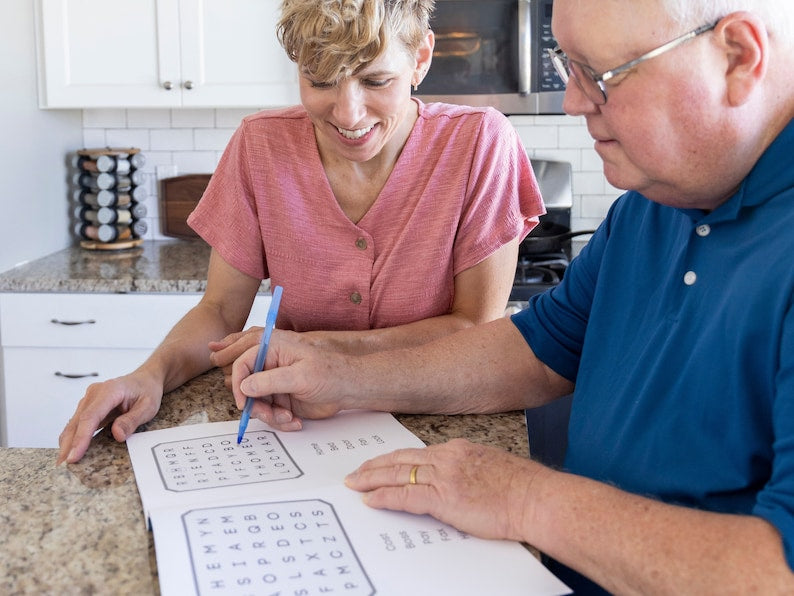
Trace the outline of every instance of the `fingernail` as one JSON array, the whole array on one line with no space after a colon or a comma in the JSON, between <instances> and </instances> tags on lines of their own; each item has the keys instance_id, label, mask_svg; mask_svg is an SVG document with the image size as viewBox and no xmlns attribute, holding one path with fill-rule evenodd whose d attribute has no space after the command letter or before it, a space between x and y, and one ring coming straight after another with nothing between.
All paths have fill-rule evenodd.
<instances>
[{"instance_id":1,"label":"fingernail","mask_svg":"<svg viewBox=\"0 0 794 596\"><path fill-rule=\"evenodd\" d=\"M293 417L291 412L280 412L275 415L276 422L280 424L284 424L290 422Z\"/></svg>"}]
</instances>

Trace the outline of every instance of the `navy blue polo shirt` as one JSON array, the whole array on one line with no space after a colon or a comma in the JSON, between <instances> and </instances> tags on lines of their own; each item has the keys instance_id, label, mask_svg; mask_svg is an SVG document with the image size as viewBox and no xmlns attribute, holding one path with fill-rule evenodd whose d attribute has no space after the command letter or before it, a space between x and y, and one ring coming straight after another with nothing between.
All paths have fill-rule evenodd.
<instances>
[{"instance_id":1,"label":"navy blue polo shirt","mask_svg":"<svg viewBox=\"0 0 794 596\"><path fill-rule=\"evenodd\" d=\"M720 512L758 515L773 524L782 534L788 563L794 569L794 212L794 121L784 130L764 154L732 198L711 213L661 206L632 191L619 198L582 253L572 262L560 286L532 300L528 309L511 317L537 356L555 371L576 383L569 432L566 468L572 472L671 503Z\"/></svg>"}]
</instances>

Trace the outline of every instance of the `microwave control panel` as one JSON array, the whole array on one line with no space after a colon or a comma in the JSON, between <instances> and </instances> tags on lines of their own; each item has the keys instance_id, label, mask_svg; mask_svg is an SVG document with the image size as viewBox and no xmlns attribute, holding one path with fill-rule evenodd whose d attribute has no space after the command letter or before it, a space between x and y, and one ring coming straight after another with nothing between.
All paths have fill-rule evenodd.
<instances>
[{"instance_id":1,"label":"microwave control panel","mask_svg":"<svg viewBox=\"0 0 794 596\"><path fill-rule=\"evenodd\" d=\"M565 85L556 71L546 50L553 49L558 45L552 34L551 24L553 4L553 0L540 0L535 18L537 19L538 26L534 28L539 36L536 55L539 59L538 72L538 88L540 92L553 91L565 91Z\"/></svg>"}]
</instances>

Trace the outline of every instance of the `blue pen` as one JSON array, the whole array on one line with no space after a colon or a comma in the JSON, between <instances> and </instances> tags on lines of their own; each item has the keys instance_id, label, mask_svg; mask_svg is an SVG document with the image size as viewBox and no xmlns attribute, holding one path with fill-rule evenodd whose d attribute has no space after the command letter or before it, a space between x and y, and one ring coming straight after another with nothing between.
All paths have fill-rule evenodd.
<instances>
[{"instance_id":1,"label":"blue pen","mask_svg":"<svg viewBox=\"0 0 794 596\"><path fill-rule=\"evenodd\" d=\"M265 361L272 332L275 325L280 304L283 288L280 286L275 286L273 293L272 300L267 313L265 326L257 354L254 367L253 373L261 372L264 368ZM254 401L252 397L247 397L239 425L237 443L240 444L249 422L251 411Z\"/></svg>"}]
</instances>

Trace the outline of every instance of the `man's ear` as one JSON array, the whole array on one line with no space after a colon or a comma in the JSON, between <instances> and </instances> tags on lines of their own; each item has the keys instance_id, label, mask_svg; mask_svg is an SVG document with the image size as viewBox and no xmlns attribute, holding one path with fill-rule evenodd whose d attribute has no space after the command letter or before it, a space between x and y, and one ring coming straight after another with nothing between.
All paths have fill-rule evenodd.
<instances>
[{"instance_id":1,"label":"man's ear","mask_svg":"<svg viewBox=\"0 0 794 596\"><path fill-rule=\"evenodd\" d=\"M726 78L727 99L730 105L736 106L744 104L749 98L756 87L765 77L767 70L770 48L768 33L765 24L755 15L745 12L736 12L728 15L719 22L714 32L715 38L725 52L727 61Z\"/></svg>"}]
</instances>

